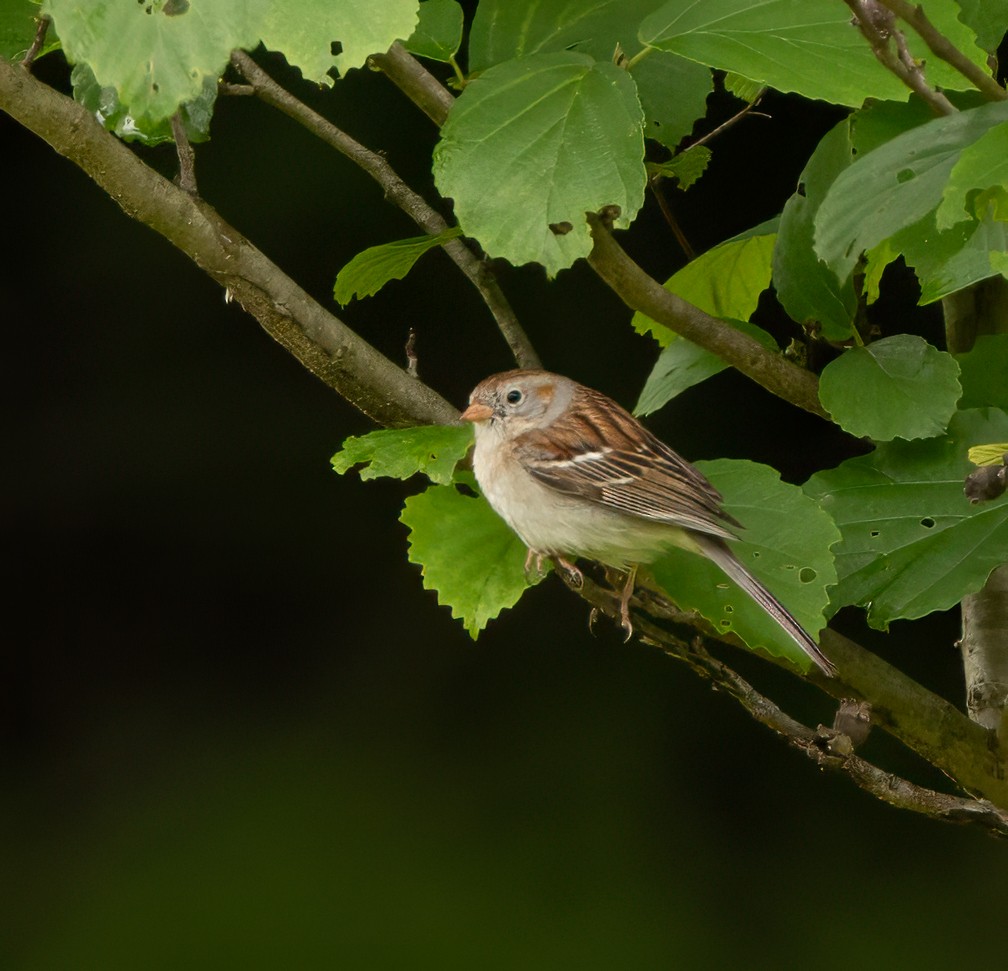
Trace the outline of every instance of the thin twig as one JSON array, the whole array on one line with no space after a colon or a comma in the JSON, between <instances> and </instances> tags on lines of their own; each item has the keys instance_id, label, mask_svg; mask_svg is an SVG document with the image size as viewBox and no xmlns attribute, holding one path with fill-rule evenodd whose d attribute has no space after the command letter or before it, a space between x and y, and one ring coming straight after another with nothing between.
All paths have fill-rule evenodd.
<instances>
[{"instance_id":1,"label":"thin twig","mask_svg":"<svg viewBox=\"0 0 1008 971\"><path fill-rule=\"evenodd\" d=\"M735 125L744 118L754 111L762 99L765 89L761 89L756 98L751 102L747 104L735 114L703 136L690 143L689 147L693 147L707 143ZM765 113L757 113L757 117L767 117Z\"/></svg>"},{"instance_id":2,"label":"thin twig","mask_svg":"<svg viewBox=\"0 0 1008 971\"><path fill-rule=\"evenodd\" d=\"M410 377L318 303L204 202L186 193L145 164L137 154L101 126L86 108L41 82L20 67L0 58L0 108L32 131L80 168L115 200L129 217L154 229L230 293L261 323L262 327L310 370L365 414L384 426L451 422L459 417L456 409L422 381Z\"/></svg>"},{"instance_id":3,"label":"thin twig","mask_svg":"<svg viewBox=\"0 0 1008 971\"><path fill-rule=\"evenodd\" d=\"M1008 100L1008 91L997 84L996 80L968 58L931 23L920 4L914 5L904 0L877 0L893 13L908 23L927 45L931 52L949 64L960 73L991 100Z\"/></svg>"},{"instance_id":4,"label":"thin twig","mask_svg":"<svg viewBox=\"0 0 1008 971\"><path fill-rule=\"evenodd\" d=\"M661 183L662 177L654 176L648 180L648 186L651 190L668 225L688 260L694 260L696 253L681 227L664 193Z\"/></svg>"},{"instance_id":5,"label":"thin twig","mask_svg":"<svg viewBox=\"0 0 1008 971\"><path fill-rule=\"evenodd\" d=\"M49 15L43 15L38 18L36 31L32 43L21 62L21 66L27 69L31 67L44 44L48 28L51 23L51 19Z\"/></svg>"},{"instance_id":6,"label":"thin twig","mask_svg":"<svg viewBox=\"0 0 1008 971\"><path fill-rule=\"evenodd\" d=\"M171 119L171 126L179 162L179 169L178 184L182 190L193 196L198 195L195 171L195 155L186 133L181 115L181 110L174 113Z\"/></svg>"},{"instance_id":7,"label":"thin twig","mask_svg":"<svg viewBox=\"0 0 1008 971\"><path fill-rule=\"evenodd\" d=\"M266 103L288 115L353 162L382 187L386 197L404 212L429 235L438 235L449 228L443 217L401 179L385 158L364 146L285 90L264 71L244 51L234 51L231 61L256 90L257 95ZM443 244L443 249L475 286L492 314L517 363L522 367L539 367L540 363L538 356L504 295L489 269L460 239L454 238Z\"/></svg>"},{"instance_id":8,"label":"thin twig","mask_svg":"<svg viewBox=\"0 0 1008 971\"><path fill-rule=\"evenodd\" d=\"M603 217L589 212L587 217L594 243L588 262L596 272L630 308L639 311L714 354L774 394L811 413L828 418L818 398L818 380L814 374L789 361L781 354L769 351L748 335L699 309L663 287L630 258L615 240Z\"/></svg>"},{"instance_id":9,"label":"thin twig","mask_svg":"<svg viewBox=\"0 0 1008 971\"><path fill-rule=\"evenodd\" d=\"M680 637L652 622L649 617L635 609L633 624L642 641L685 663L698 675L709 680L743 707L756 721L772 730L822 768L844 773L863 790L888 804L946 822L977 825L992 835L1008 838L1008 811L987 799L947 794L923 787L880 768L853 753L851 744L839 744L838 733L831 729L812 729L790 716L726 664L710 654L700 637ZM596 609L618 622L620 614L619 594L596 584L584 576L575 591ZM681 623L691 624L691 617L680 616Z\"/></svg>"},{"instance_id":10,"label":"thin twig","mask_svg":"<svg viewBox=\"0 0 1008 971\"><path fill-rule=\"evenodd\" d=\"M844 0L854 14L854 22L869 43L877 59L909 88L916 93L940 116L954 113L958 110L944 95L929 84L920 66L909 54L902 32L897 28L891 10L882 6L880 0ZM894 53L889 43L890 38L894 38L899 52Z\"/></svg>"}]
</instances>

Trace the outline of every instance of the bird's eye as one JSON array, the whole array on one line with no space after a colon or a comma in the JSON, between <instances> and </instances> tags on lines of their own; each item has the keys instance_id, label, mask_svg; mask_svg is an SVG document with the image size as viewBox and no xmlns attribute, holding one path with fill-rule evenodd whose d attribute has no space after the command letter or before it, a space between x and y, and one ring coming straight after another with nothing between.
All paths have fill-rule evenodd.
<instances>
[{"instance_id":1,"label":"bird's eye","mask_svg":"<svg viewBox=\"0 0 1008 971\"><path fill-rule=\"evenodd\" d=\"M519 403L523 397L523 393L518 389L512 389L507 393L506 398L507 402L513 405Z\"/></svg>"}]
</instances>

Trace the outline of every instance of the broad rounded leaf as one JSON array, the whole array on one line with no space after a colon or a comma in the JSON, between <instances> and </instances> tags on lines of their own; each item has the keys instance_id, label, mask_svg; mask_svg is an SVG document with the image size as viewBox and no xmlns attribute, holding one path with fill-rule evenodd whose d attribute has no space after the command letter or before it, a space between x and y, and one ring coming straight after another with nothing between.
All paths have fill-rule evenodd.
<instances>
[{"instance_id":1,"label":"broad rounded leaf","mask_svg":"<svg viewBox=\"0 0 1008 971\"><path fill-rule=\"evenodd\" d=\"M643 162L642 114L632 80L624 70L577 53L533 55L500 64L471 82L451 109L434 156L434 175L440 193L454 200L456 216L466 235L476 238L490 256L504 258L517 265L537 261L552 275L588 253L592 246L584 214L615 203L623 214L616 224L625 228L642 205L646 178Z\"/></svg>"},{"instance_id":2,"label":"broad rounded leaf","mask_svg":"<svg viewBox=\"0 0 1008 971\"><path fill-rule=\"evenodd\" d=\"M857 108L868 98L906 100L910 91L878 63L870 47L851 22L850 10L837 0L708 0L671 0L642 22L639 35L642 42L738 74L778 89ZM974 34L958 20L958 7L950 0L930 0L926 9L933 24L975 64L985 68L985 54L976 46ZM918 36L907 30L907 40L913 55L927 58L927 81L949 90L965 90L970 84L947 64L931 56Z\"/></svg>"},{"instance_id":3,"label":"broad rounded leaf","mask_svg":"<svg viewBox=\"0 0 1008 971\"><path fill-rule=\"evenodd\" d=\"M207 78L216 83L234 49L255 46L260 38L264 17L270 6L268 0L189 0L185 3L170 3L160 0L139 3L116 0L46 0L44 11L50 14L70 63L87 62L100 86L116 88L119 100L139 128L144 129L172 116L181 104L195 101L201 96Z\"/></svg>"},{"instance_id":4,"label":"broad rounded leaf","mask_svg":"<svg viewBox=\"0 0 1008 971\"><path fill-rule=\"evenodd\" d=\"M298 67L306 78L321 84L332 84L330 71L335 67L342 76L350 69L363 67L369 55L383 53L398 39L404 40L412 35L418 23L418 0L383 0L379 4L371 0L298 0L295 8L279 3L270 4L268 17L262 31L262 40L266 47L283 53L288 62Z\"/></svg>"},{"instance_id":5,"label":"broad rounded leaf","mask_svg":"<svg viewBox=\"0 0 1008 971\"><path fill-rule=\"evenodd\" d=\"M982 587L991 571L1008 560L1008 502L1004 497L973 506L963 494L964 477L974 469L967 456L971 445L1008 440L1008 414L998 409L972 409L957 413L944 437L884 444L870 453L813 476L804 488L833 517L844 539L835 549L839 582L831 597L834 611L849 603L867 607L869 624L884 629L895 619L916 619L934 611L948 609Z\"/></svg>"},{"instance_id":6,"label":"broad rounded leaf","mask_svg":"<svg viewBox=\"0 0 1008 971\"><path fill-rule=\"evenodd\" d=\"M944 431L962 393L958 378L959 368L954 358L946 352L940 351L916 335L902 334L880 340L866 346L848 349L824 369L820 379L819 396L823 405L837 423L852 435L884 441L900 438L907 440L938 435Z\"/></svg>"},{"instance_id":7,"label":"broad rounded leaf","mask_svg":"<svg viewBox=\"0 0 1008 971\"><path fill-rule=\"evenodd\" d=\"M725 497L725 509L746 526L739 541L730 544L741 562L774 593L813 638L824 625L823 613L828 603L827 588L837 581L831 548L841 537L830 518L798 487L781 482L778 472L770 467L746 461L721 460L696 464ZM751 648L762 647L775 656L787 658L805 671L812 663L774 621L711 562L695 554L676 550L653 567L655 578L681 608L696 610L719 630L738 634Z\"/></svg>"},{"instance_id":8,"label":"broad rounded leaf","mask_svg":"<svg viewBox=\"0 0 1008 971\"><path fill-rule=\"evenodd\" d=\"M956 356L961 372L960 381L964 390L960 405L961 409L990 406L1008 410L1008 334L979 336L970 351Z\"/></svg>"},{"instance_id":9,"label":"broad rounded leaf","mask_svg":"<svg viewBox=\"0 0 1008 971\"><path fill-rule=\"evenodd\" d=\"M417 473L425 473L432 482L444 484L450 482L457 464L467 453L472 443L472 427L467 425L450 426L431 425L378 430L362 436L347 438L331 460L334 471L340 474L359 466L361 478L366 480L385 476L400 479L406 479Z\"/></svg>"},{"instance_id":10,"label":"broad rounded leaf","mask_svg":"<svg viewBox=\"0 0 1008 971\"><path fill-rule=\"evenodd\" d=\"M618 44L629 57L637 51L637 27L642 19L659 5L662 0L593 0L589 3L566 0L480 0L473 19L468 48L470 72L478 74L495 65L515 58L535 54L573 50L591 55L601 61L612 61Z\"/></svg>"},{"instance_id":11,"label":"broad rounded leaf","mask_svg":"<svg viewBox=\"0 0 1008 971\"><path fill-rule=\"evenodd\" d=\"M481 496L463 493L454 485L438 485L406 500L400 519L409 529L409 561L421 567L424 587L437 592L438 602L451 608L452 616L461 621L474 640L483 628L504 609L513 606L536 578L526 579L524 568L526 548Z\"/></svg>"}]
</instances>

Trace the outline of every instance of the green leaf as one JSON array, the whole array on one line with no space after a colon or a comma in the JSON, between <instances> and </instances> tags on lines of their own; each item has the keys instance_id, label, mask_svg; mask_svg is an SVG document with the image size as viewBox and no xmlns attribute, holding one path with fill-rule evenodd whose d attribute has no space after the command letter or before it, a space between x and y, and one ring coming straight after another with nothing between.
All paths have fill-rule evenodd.
<instances>
[{"instance_id":1,"label":"green leaf","mask_svg":"<svg viewBox=\"0 0 1008 971\"><path fill-rule=\"evenodd\" d=\"M419 21L413 34L405 43L406 48L415 55L440 62L450 62L457 52L462 40L464 15L461 6L454 0L426 0L419 5Z\"/></svg>"},{"instance_id":2,"label":"green leaf","mask_svg":"<svg viewBox=\"0 0 1008 971\"><path fill-rule=\"evenodd\" d=\"M826 366L821 375L819 393L822 404L838 424L850 434L879 441L924 438L942 434L955 410L962 391L958 378L959 368L952 355L938 350L916 335L899 334L862 347L851 348Z\"/></svg>"},{"instance_id":3,"label":"green leaf","mask_svg":"<svg viewBox=\"0 0 1008 971\"><path fill-rule=\"evenodd\" d=\"M862 253L903 228L918 221L938 205L952 169L963 150L993 126L1008 120L1008 102L998 102L938 118L896 137L860 158L837 176L821 204L815 218L815 247L818 255L830 265L839 278L846 279Z\"/></svg>"},{"instance_id":4,"label":"green leaf","mask_svg":"<svg viewBox=\"0 0 1008 971\"><path fill-rule=\"evenodd\" d=\"M824 624L824 610L828 603L827 588L837 581L830 548L841 536L830 519L799 487L783 483L775 469L747 461L721 460L697 464L725 498L725 509L746 525L742 540L730 544L740 560L776 595L808 633L815 636ZM772 619L712 563L695 554L677 550L654 566L654 577L682 609L695 609L721 631L734 631L752 648L762 647L775 656L787 658L804 671L812 664Z\"/></svg>"},{"instance_id":5,"label":"green leaf","mask_svg":"<svg viewBox=\"0 0 1008 971\"><path fill-rule=\"evenodd\" d=\"M978 44L989 53L995 54L1008 29L1008 0L958 0L958 4L961 9L961 20L976 33Z\"/></svg>"},{"instance_id":6,"label":"green leaf","mask_svg":"<svg viewBox=\"0 0 1008 971\"><path fill-rule=\"evenodd\" d=\"M747 320L755 310L760 296L769 285L771 276L771 263L777 223L771 220L717 245L686 265L665 282L664 287L713 316L735 320ZM630 322L639 334L651 333L662 347L669 345L676 337L673 331L637 311Z\"/></svg>"},{"instance_id":7,"label":"green leaf","mask_svg":"<svg viewBox=\"0 0 1008 971\"><path fill-rule=\"evenodd\" d=\"M469 425L450 426L431 425L378 430L362 436L348 438L331 460L334 471L341 474L361 464L360 476L364 480L385 477L406 479L417 473L423 473L434 483L444 484L451 481L456 465L467 453L472 443L472 429Z\"/></svg>"},{"instance_id":8,"label":"green leaf","mask_svg":"<svg viewBox=\"0 0 1008 971\"><path fill-rule=\"evenodd\" d=\"M22 59L33 42L37 29L37 18L40 13L38 0L6 0L0 7L0 57L12 61ZM45 44L38 57L59 47L59 42L55 38L55 32L50 30Z\"/></svg>"},{"instance_id":9,"label":"green leaf","mask_svg":"<svg viewBox=\"0 0 1008 971\"><path fill-rule=\"evenodd\" d=\"M649 163L647 167L650 174L659 174L667 178L676 179L679 189L688 190L702 176L710 160L712 153L705 145L695 145L661 163Z\"/></svg>"},{"instance_id":10,"label":"green leaf","mask_svg":"<svg viewBox=\"0 0 1008 971\"><path fill-rule=\"evenodd\" d=\"M998 443L988 443L971 447L967 453L969 461L976 466L1003 465L1005 458L1008 453L1008 441Z\"/></svg>"},{"instance_id":11,"label":"green leaf","mask_svg":"<svg viewBox=\"0 0 1008 971\"><path fill-rule=\"evenodd\" d=\"M645 115L645 135L674 151L684 137L690 134L697 119L702 118L706 112L706 100L713 90L713 75L707 67L666 52L655 51L631 66L629 72L636 83L641 105Z\"/></svg>"},{"instance_id":12,"label":"green leaf","mask_svg":"<svg viewBox=\"0 0 1008 971\"><path fill-rule=\"evenodd\" d=\"M526 548L481 496L464 494L454 485L436 485L406 500L400 519L409 529L409 561L421 566L424 588L436 591L439 604L450 607L453 618L461 620L474 641L482 629L504 609L512 607L530 585L542 577L526 578L524 567ZM473 485L472 477L465 477L466 484Z\"/></svg>"},{"instance_id":13,"label":"green leaf","mask_svg":"<svg viewBox=\"0 0 1008 971\"><path fill-rule=\"evenodd\" d=\"M290 64L298 67L306 79L322 84L333 84L330 72L335 67L343 77L351 69L364 67L369 55L383 53L398 39L404 40L413 34L418 20L418 0L335 0L297 0L297 4L271 3L261 38L267 48L282 52ZM333 42L339 42L340 54L333 54Z\"/></svg>"},{"instance_id":14,"label":"green leaf","mask_svg":"<svg viewBox=\"0 0 1008 971\"><path fill-rule=\"evenodd\" d=\"M1008 410L1008 334L978 336L972 350L955 356L961 371L960 379L964 394L959 404L962 409L990 406Z\"/></svg>"},{"instance_id":15,"label":"green leaf","mask_svg":"<svg viewBox=\"0 0 1008 971\"><path fill-rule=\"evenodd\" d=\"M338 273L334 287L334 297L342 305L348 304L354 297L361 298L373 295L392 279L403 279L421 256L429 250L462 235L459 227L452 227L437 235L416 237L370 247L351 259Z\"/></svg>"},{"instance_id":16,"label":"green leaf","mask_svg":"<svg viewBox=\"0 0 1008 971\"><path fill-rule=\"evenodd\" d=\"M929 304L974 283L998 274L997 258L1008 251L1008 223L989 219L959 223L943 232L935 227L935 212L931 211L919 221L901 230L869 252L869 264L873 261L873 254L883 250L885 255L878 260L902 255L905 261L915 272L921 287L920 305Z\"/></svg>"},{"instance_id":17,"label":"green leaf","mask_svg":"<svg viewBox=\"0 0 1008 971\"><path fill-rule=\"evenodd\" d=\"M725 90L741 100L751 104L755 102L766 89L766 85L734 72L725 72L724 83Z\"/></svg>"},{"instance_id":18,"label":"green leaf","mask_svg":"<svg viewBox=\"0 0 1008 971\"><path fill-rule=\"evenodd\" d=\"M784 205L773 255L773 281L778 300L791 318L804 325L818 325L827 340L839 342L850 338L857 301L852 281L841 282L834 271L816 257L813 242L815 216L831 184L853 161L849 121L845 119L837 125L821 140L799 178L799 188Z\"/></svg>"},{"instance_id":19,"label":"green leaf","mask_svg":"<svg viewBox=\"0 0 1008 971\"><path fill-rule=\"evenodd\" d=\"M226 66L233 50L257 45L270 0L190 0L185 4L154 0L140 3L117 0L46 0L43 10L50 14L70 63L88 63L100 88L114 88L137 129L145 132L173 115L180 105L199 101L209 80L214 85Z\"/></svg>"},{"instance_id":20,"label":"green leaf","mask_svg":"<svg viewBox=\"0 0 1008 971\"><path fill-rule=\"evenodd\" d=\"M75 99L94 115L104 127L126 141L138 141L149 146L175 142L170 119L138 124L125 106L120 102L115 87L100 87L88 63L79 63L72 68L71 77ZM192 144L209 140L209 130L218 90L217 80L208 77L204 79L203 89L199 99L181 105L178 111L187 137Z\"/></svg>"},{"instance_id":21,"label":"green leaf","mask_svg":"<svg viewBox=\"0 0 1008 971\"><path fill-rule=\"evenodd\" d=\"M939 230L947 229L959 222L983 217L988 206L992 206L991 217L1003 221L1008 219L1008 122L990 128L971 145L966 146L953 166L936 213L936 225ZM977 199L978 194L982 196L982 201Z\"/></svg>"},{"instance_id":22,"label":"green leaf","mask_svg":"<svg viewBox=\"0 0 1008 971\"><path fill-rule=\"evenodd\" d=\"M832 0L709 0L671 0L642 22L639 36L643 43L687 57L717 68L739 73L763 85L857 108L868 98L906 100L910 91L878 63L869 45L851 23L850 9ZM934 25L977 65L985 68L985 55L976 45L973 33L958 20L958 7L950 0L929 0L927 12ZM944 88L961 91L971 85L947 64L931 56L924 44L913 32L906 31L910 50L917 58L926 58L928 82Z\"/></svg>"},{"instance_id":23,"label":"green leaf","mask_svg":"<svg viewBox=\"0 0 1008 971\"><path fill-rule=\"evenodd\" d=\"M719 357L684 338L675 335L673 340L663 348L653 369L648 377L634 410L635 415L647 415L656 411L681 392L724 370L728 365ZM731 325L759 341L768 351L779 352L779 348L774 338L760 327L746 321L730 321Z\"/></svg>"},{"instance_id":24,"label":"green leaf","mask_svg":"<svg viewBox=\"0 0 1008 971\"><path fill-rule=\"evenodd\" d=\"M472 73L481 73L490 67L517 57L576 49L601 61L611 61L618 45L630 55L637 52L636 30L641 19L657 7L661 0L594 0L590 3L572 3L568 0L532 0L518 3L513 0L480 0L474 17L469 40L469 66Z\"/></svg>"},{"instance_id":25,"label":"green leaf","mask_svg":"<svg viewBox=\"0 0 1008 971\"><path fill-rule=\"evenodd\" d=\"M964 478L973 468L966 455L973 444L1008 440L1008 415L997 409L975 409L959 412L950 422L947 435L939 438L884 444L868 454L811 477L805 489L833 517L844 539L835 550L839 583L832 595L833 610L850 603L868 608L868 623L884 630L893 619L916 619L934 611L949 609L982 586L992 570L1008 560L1008 502L1003 498L972 506L963 493Z\"/></svg>"},{"instance_id":26,"label":"green leaf","mask_svg":"<svg viewBox=\"0 0 1008 971\"><path fill-rule=\"evenodd\" d=\"M469 83L452 107L434 155L434 177L440 193L454 200L455 214L466 235L475 237L490 256L504 258L517 265L537 261L552 275L589 253L592 245L584 214L614 203L623 212L616 225L626 227L642 205L646 178L643 162L642 114L632 80L624 69L574 53L533 55L500 64ZM556 235L549 226L569 223L571 231Z\"/></svg>"},{"instance_id":27,"label":"green leaf","mask_svg":"<svg viewBox=\"0 0 1008 971\"><path fill-rule=\"evenodd\" d=\"M476 10L470 38L469 51L471 71L477 74L496 64L518 57L571 50L590 55L600 62L611 62L619 49L629 58L638 51L637 29L641 19L660 5L660 0L594 0L590 3L572 3L568 0L535 0L521 4L510 0L481 0ZM629 65L645 115L645 135L674 150L706 110L706 100L713 89L713 79L709 68L665 52L654 51Z\"/></svg>"}]
</instances>

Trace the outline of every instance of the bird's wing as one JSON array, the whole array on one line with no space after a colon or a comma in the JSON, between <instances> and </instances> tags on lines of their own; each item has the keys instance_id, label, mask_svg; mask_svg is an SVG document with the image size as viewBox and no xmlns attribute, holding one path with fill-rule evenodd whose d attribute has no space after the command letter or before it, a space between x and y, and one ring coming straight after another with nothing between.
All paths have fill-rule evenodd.
<instances>
[{"instance_id":1,"label":"bird's wing","mask_svg":"<svg viewBox=\"0 0 1008 971\"><path fill-rule=\"evenodd\" d=\"M546 428L528 431L514 439L514 455L534 478L560 492L578 496L632 516L673 524L729 539L737 538L731 528L741 525L721 509L722 497L700 472L644 428L634 418L609 399L589 389L578 388L579 401ZM602 407L607 418L605 434L595 419Z\"/></svg>"}]
</instances>

